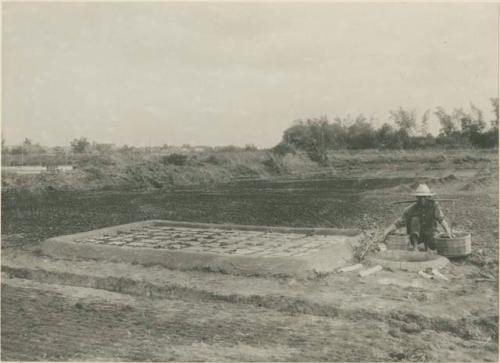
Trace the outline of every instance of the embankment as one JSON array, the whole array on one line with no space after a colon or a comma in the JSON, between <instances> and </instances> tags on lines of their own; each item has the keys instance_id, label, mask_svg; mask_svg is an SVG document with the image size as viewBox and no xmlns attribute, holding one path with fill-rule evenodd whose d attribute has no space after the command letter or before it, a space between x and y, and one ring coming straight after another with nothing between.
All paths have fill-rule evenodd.
<instances>
[{"instance_id":1,"label":"embankment","mask_svg":"<svg viewBox=\"0 0 500 363\"><path fill-rule=\"evenodd\" d=\"M471 176L480 171L487 177L492 174L497 174L498 152L489 150L422 150L416 151L394 150L381 151L377 150L345 150L329 152L327 166L321 166L311 160L303 153L291 153L280 155L267 150L251 151L221 151L192 153L175 157L152 155L145 153L128 153L92 154L80 159L74 170L61 172L26 175L3 171L2 176L2 188L7 191L16 190L40 191L47 190L121 190L166 189L185 186L208 186L241 179L264 179L268 180L296 178L304 179L315 178L348 177L364 178L389 177L441 178L451 173L458 176Z\"/></svg>"}]
</instances>

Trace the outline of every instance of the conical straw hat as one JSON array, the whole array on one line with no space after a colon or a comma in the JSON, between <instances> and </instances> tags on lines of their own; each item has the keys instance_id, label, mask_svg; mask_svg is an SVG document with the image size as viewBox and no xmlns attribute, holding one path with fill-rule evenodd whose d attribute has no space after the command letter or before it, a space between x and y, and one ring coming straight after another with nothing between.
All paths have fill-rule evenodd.
<instances>
[{"instance_id":1,"label":"conical straw hat","mask_svg":"<svg viewBox=\"0 0 500 363\"><path fill-rule=\"evenodd\" d=\"M412 195L415 196L434 196L435 194L431 192L431 191L427 185L425 184L420 184Z\"/></svg>"}]
</instances>

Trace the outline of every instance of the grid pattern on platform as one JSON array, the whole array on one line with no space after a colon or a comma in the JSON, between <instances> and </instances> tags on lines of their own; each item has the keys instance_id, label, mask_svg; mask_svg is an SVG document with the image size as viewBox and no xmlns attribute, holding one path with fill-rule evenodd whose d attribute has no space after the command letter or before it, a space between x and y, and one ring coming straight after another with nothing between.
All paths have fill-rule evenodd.
<instances>
[{"instance_id":1,"label":"grid pattern on platform","mask_svg":"<svg viewBox=\"0 0 500 363\"><path fill-rule=\"evenodd\" d=\"M76 239L75 242L125 247L150 248L222 254L275 257L282 256L299 256L320 251L322 248L345 239L345 236L323 235L310 235L295 233L280 233L265 231L253 231L178 227L174 226L158 226L152 225L137 228L127 231L122 231L88 238Z\"/></svg>"}]
</instances>

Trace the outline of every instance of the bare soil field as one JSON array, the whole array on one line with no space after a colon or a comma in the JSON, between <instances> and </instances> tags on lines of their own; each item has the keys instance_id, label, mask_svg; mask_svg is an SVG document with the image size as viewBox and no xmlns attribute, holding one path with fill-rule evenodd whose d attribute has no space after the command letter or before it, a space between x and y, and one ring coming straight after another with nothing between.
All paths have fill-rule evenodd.
<instances>
[{"instance_id":1,"label":"bare soil field","mask_svg":"<svg viewBox=\"0 0 500 363\"><path fill-rule=\"evenodd\" d=\"M303 281L290 278L278 279L243 277L202 272L185 272L166 270L159 267L146 267L90 261L58 261L34 256L25 252L7 252L4 258L2 294L2 351L4 360L164 360L309 361L387 361L391 360L420 361L496 361L497 343L496 281L476 281L480 276L476 267L452 266L442 271L452 282L420 279L416 274L386 271L363 279L355 274L332 274L320 279Z\"/></svg>"},{"instance_id":2,"label":"bare soil field","mask_svg":"<svg viewBox=\"0 0 500 363\"><path fill-rule=\"evenodd\" d=\"M209 361L498 361L498 192L497 161L493 159L464 167L460 164L443 169L434 169L432 164L375 172L340 180L251 181L208 189L179 190L175 192L96 192L88 193L2 194L2 360ZM454 229L472 232L473 254L453 261L441 271L450 281L428 280L409 272L385 270L364 278L355 273L330 273L310 279L287 277L249 277L201 271L177 271L154 266L131 265L110 261L52 259L39 254L38 242L49 237L146 219L164 219L219 223L354 228L369 228L384 226L398 216L405 205L390 205L395 201L407 199L416 182L425 180L439 197L457 200L441 206Z\"/></svg>"}]
</instances>

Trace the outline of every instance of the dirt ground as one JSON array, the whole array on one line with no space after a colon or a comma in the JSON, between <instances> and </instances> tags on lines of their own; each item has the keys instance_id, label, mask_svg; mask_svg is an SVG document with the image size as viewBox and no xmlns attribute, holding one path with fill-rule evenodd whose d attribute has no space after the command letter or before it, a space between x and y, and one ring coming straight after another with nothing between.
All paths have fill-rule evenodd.
<instances>
[{"instance_id":1,"label":"dirt ground","mask_svg":"<svg viewBox=\"0 0 500 363\"><path fill-rule=\"evenodd\" d=\"M24 237L12 232L2 237L2 360L19 360L186 361L498 361L498 182L494 167L466 171L454 170L436 178L428 184L443 198L458 199L452 204L443 205L447 219L458 229L471 231L473 236L473 255L454 261L441 271L450 281L427 280L414 273L385 270L362 279L355 273L334 273L312 279L246 277L196 271L173 271L154 266L143 266L85 260L62 261L40 256L35 243L28 245L18 241ZM366 223L384 225L396 217L402 208L391 206L389 202L405 199L414 186L404 183L388 188L362 192L355 205L363 211L352 224Z\"/></svg>"},{"instance_id":2,"label":"dirt ground","mask_svg":"<svg viewBox=\"0 0 500 363\"><path fill-rule=\"evenodd\" d=\"M452 281L425 280L411 273L385 271L362 279L355 273L333 274L314 280L254 278L199 272L166 271L156 266L148 267L92 261L57 261L23 252L5 252L2 285L2 360L97 360L267 361L497 361L496 302L497 290L495 281L479 281L478 268L452 265L441 271Z\"/></svg>"}]
</instances>

